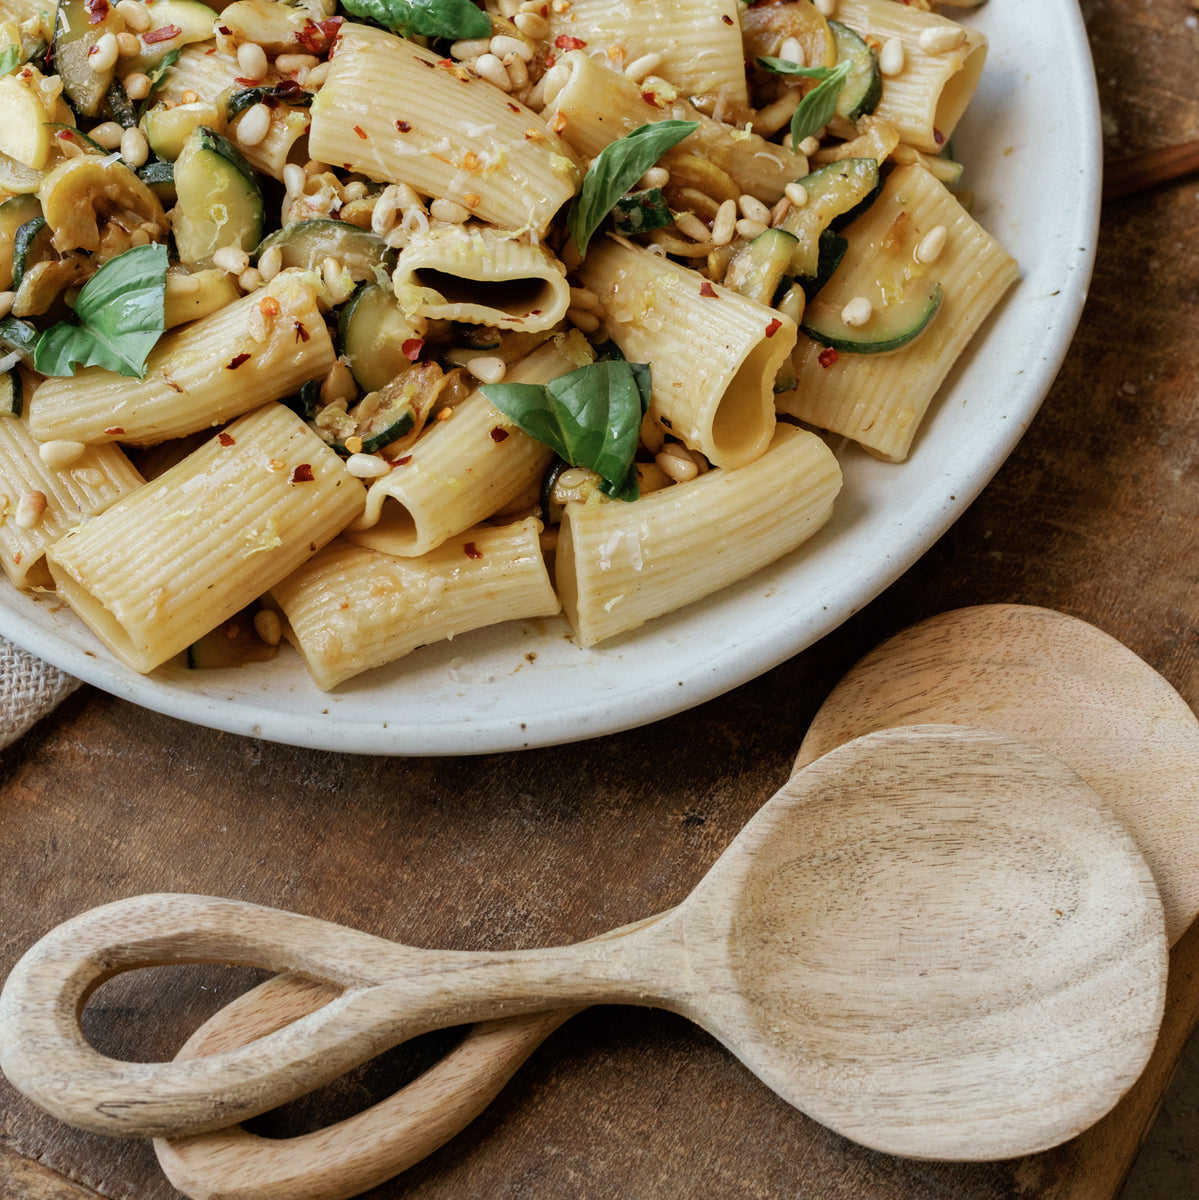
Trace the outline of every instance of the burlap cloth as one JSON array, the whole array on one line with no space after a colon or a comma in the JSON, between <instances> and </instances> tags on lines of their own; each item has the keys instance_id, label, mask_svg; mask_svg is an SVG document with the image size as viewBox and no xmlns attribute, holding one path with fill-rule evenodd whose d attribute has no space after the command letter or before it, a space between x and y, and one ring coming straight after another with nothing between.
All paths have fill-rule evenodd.
<instances>
[{"instance_id":1,"label":"burlap cloth","mask_svg":"<svg viewBox=\"0 0 1199 1200\"><path fill-rule=\"evenodd\" d=\"M0 751L10 745L79 686L80 681L43 661L0 636Z\"/></svg>"}]
</instances>

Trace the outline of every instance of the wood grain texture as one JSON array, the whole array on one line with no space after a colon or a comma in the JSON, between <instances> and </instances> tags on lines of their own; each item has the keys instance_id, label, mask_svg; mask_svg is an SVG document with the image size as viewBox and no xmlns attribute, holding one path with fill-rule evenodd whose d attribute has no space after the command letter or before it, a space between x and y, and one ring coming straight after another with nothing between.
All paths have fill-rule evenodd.
<instances>
[{"instance_id":1,"label":"wood grain texture","mask_svg":"<svg viewBox=\"0 0 1199 1200\"><path fill-rule=\"evenodd\" d=\"M1096 624L1154 666L1194 709L1199 703L1199 490L1196 486L1199 244L1195 185L1187 181L1107 205L1089 300L1061 375L1013 456L967 513L901 580L829 638L756 681L680 717L580 746L461 760L390 761L288 749L185 726L85 688L0 758L0 972L50 926L96 903L153 889L214 892L310 913L395 939L467 949L545 945L589 936L678 902L785 777L802 732L833 683L875 644L926 616L963 605L1007 601L1057 608ZM1149 1071L1109 1118L1063 1148L1010 1163L963 1165L920 1164L862 1150L796 1113L684 1019L652 1010L591 1008L554 1033L474 1125L431 1157L369 1195L372 1200L692 1200L1029 1200L1110 1200L1116 1193L1199 1010L1199 940L1194 929L1175 946L1165 1026ZM1199 89L1187 0L1085 0L1111 158L1199 137ZM80 1134L44 1116L0 1083L0 1196L22 1200L178 1200L147 1143ZM105 984L86 1013L88 1033L105 1049L135 1057L169 1057L214 1009L263 978L259 971L156 967L149 985ZM454 1039L431 1037L356 1072L338 1088L255 1123L260 1133L310 1129L376 1100L438 1058Z\"/></svg>"}]
</instances>

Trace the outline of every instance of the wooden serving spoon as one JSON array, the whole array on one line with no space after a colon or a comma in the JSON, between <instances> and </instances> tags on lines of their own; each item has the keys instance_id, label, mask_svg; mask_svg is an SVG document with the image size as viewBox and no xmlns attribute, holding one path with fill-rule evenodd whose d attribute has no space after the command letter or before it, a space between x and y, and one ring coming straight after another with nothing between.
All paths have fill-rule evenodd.
<instances>
[{"instance_id":1,"label":"wooden serving spoon","mask_svg":"<svg viewBox=\"0 0 1199 1200\"><path fill-rule=\"evenodd\" d=\"M864 659L829 696L812 723L796 762L797 770L833 746L880 727L931 722L980 725L1038 743L1080 773L1127 826L1153 871L1165 909L1171 945L1199 914L1199 723L1166 680L1119 642L1083 621L1043 608L1000 603L937 615L884 643ZM347 1200L414 1165L449 1140L485 1109L535 1048L578 1010L566 1009L483 1023L418 1079L366 1110L327 1128L289 1139L262 1138L240 1127L154 1142L160 1163L173 1185L195 1200ZM286 975L273 978L219 1011L180 1049L179 1057L196 1057L240 1045L313 1011L340 994L334 987Z\"/></svg>"},{"instance_id":2,"label":"wooden serving spoon","mask_svg":"<svg viewBox=\"0 0 1199 1200\"><path fill-rule=\"evenodd\" d=\"M1152 1051L1164 1005L1167 949L1161 905L1149 870L1127 831L1077 775L1043 750L988 732L942 725L875 732L832 751L790 780L746 826L688 897L674 910L624 936L543 950L483 953L419 950L311 918L215 898L165 895L115 902L59 926L21 958L0 996L0 1064L17 1087L49 1112L86 1130L127 1135L159 1135L218 1128L294 1099L404 1039L499 1012L515 1014L568 1004L625 1003L666 1007L701 1024L783 1097L843 1135L884 1152L939 1159L993 1159L1036 1152L1077 1134L1107 1112L1138 1076ZM205 1058L152 1064L117 1062L89 1047L78 1016L92 988L123 969L181 961L218 961L297 971L348 989L328 1006L250 1044Z\"/></svg>"}]
</instances>

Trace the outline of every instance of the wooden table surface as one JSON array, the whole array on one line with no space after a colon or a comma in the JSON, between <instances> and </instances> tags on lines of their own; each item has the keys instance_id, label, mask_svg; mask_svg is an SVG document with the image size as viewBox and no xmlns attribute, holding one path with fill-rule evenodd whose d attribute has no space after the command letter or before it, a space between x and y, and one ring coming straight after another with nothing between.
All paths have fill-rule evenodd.
<instances>
[{"instance_id":1,"label":"wooden table surface","mask_svg":"<svg viewBox=\"0 0 1199 1200\"><path fill-rule=\"evenodd\" d=\"M85 687L0 758L0 975L48 927L100 901L157 890L216 893L309 913L407 942L456 948L516 947L584 938L678 902L784 777L807 722L828 690L859 656L896 630L938 611L975 603L1018 602L1055 608L1096 623L1155 666L1194 708L1199 687L1199 178L1106 205L1091 296L1064 369L1027 436L987 490L932 550L887 592L826 640L731 694L651 727L574 746L471 758L390 760L293 749L187 726ZM1158 1053L1145 1078L1102 1125L1064 1147L1026 1160L986 1165L917 1164L849 1145L778 1100L711 1040L682 1020L654 1010L603 1008L575 1017L538 1051L487 1113L437 1154L370 1196L443 1200L774 1197L993 1200L1021 1197L1097 1200L1116 1195L1199 1010L1199 928L1174 950L1170 1006ZM1199 137L1199 29L1189 0L1084 0L1103 104L1107 158ZM161 1176L149 1145L75 1133L43 1115L0 1083L0 1196L45 1200L163 1200L177 1195ZM186 1032L257 976L227 968L156 968L148 983L109 982L89 1007L86 1026L98 1046L120 1055L170 1057ZM394 1053L273 1124L293 1131L382 1095L439 1051L437 1038Z\"/></svg>"}]
</instances>

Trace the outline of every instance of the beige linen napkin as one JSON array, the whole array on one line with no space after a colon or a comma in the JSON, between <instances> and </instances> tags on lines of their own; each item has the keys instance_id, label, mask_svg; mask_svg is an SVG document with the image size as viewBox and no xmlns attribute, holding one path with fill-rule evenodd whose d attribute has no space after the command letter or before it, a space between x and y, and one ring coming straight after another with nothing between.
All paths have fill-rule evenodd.
<instances>
[{"instance_id":1,"label":"beige linen napkin","mask_svg":"<svg viewBox=\"0 0 1199 1200\"><path fill-rule=\"evenodd\" d=\"M42 717L52 710L80 685L80 681L43 661L0 636L0 751L22 735Z\"/></svg>"}]
</instances>

